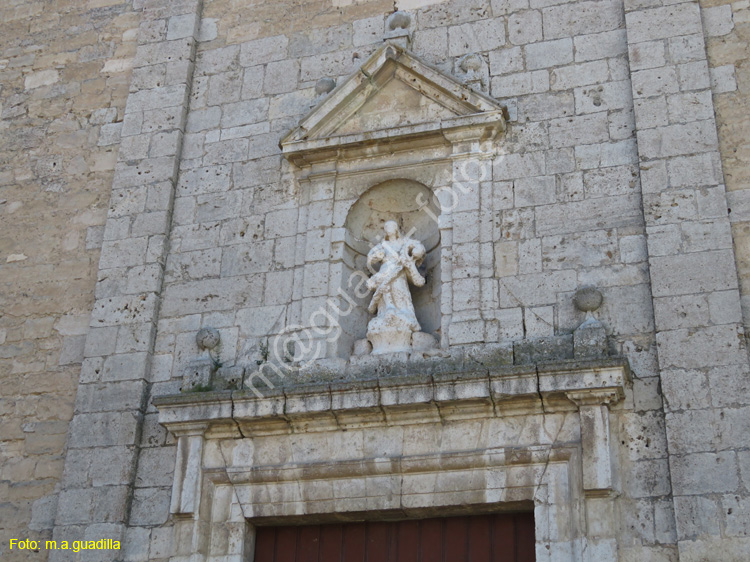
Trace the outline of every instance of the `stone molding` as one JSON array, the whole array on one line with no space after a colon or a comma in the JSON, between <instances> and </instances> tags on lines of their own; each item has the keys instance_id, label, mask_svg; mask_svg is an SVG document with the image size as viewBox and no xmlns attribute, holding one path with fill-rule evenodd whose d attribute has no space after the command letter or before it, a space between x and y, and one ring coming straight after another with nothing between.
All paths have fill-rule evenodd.
<instances>
[{"instance_id":1,"label":"stone molding","mask_svg":"<svg viewBox=\"0 0 750 562\"><path fill-rule=\"evenodd\" d=\"M505 130L506 107L491 98L468 88L456 79L433 68L408 51L394 44L386 43L373 54L360 70L340 85L310 113L280 143L284 156L300 167L323 161L360 157L363 148L367 149L368 156L391 154L395 151L416 148L426 148L473 140L484 141L493 139ZM416 91L449 110L455 117L350 134L337 134L336 130L394 79L398 79Z\"/></svg>"},{"instance_id":2,"label":"stone molding","mask_svg":"<svg viewBox=\"0 0 750 562\"><path fill-rule=\"evenodd\" d=\"M159 422L176 435L205 431L207 438L232 438L261 436L301 431L327 431L360 427L433 422L455 418L460 419L502 417L511 413L531 413L565 411L590 405L590 399L602 404L614 404L623 397L629 378L628 364L623 358L583 362L564 362L535 366L510 366L491 371L470 371L459 373L432 374L422 372L406 376L327 384L323 383L276 389L259 398L249 391L227 391L203 393L188 393L156 397L152 401L159 411Z\"/></svg>"},{"instance_id":3,"label":"stone molding","mask_svg":"<svg viewBox=\"0 0 750 562\"><path fill-rule=\"evenodd\" d=\"M405 376L284 388L263 399L241 390L155 397L160 422L179 438L171 508L179 534L192 551L178 544L172 560L180 561L199 550L206 560L240 561L251 552L255 522L323 522L361 517L420 517L427 513L474 512L535 507L537 559L580 560L588 542L612 540L589 537L583 522L569 516L582 501L588 511L614 492L611 468L608 479L591 480L610 466L600 452L610 448L609 424L589 424L588 411L599 407L605 413L623 397L630 378L627 361L620 359L581 362L567 362L525 367L511 366L438 375L419 373ZM548 443L519 443L510 448L479 443L463 451L427 446L423 453L360 459L355 451L349 458L317 452L310 457L258 465L247 452L269 440L293 440L295 449L314 451L328 439L374 428L443 428L447 424L471 424L473 420L571 414L580 408L580 445L568 437ZM231 539L212 543L213 535ZM474 490L471 479L485 483ZM453 484L450 476L465 484ZM434 479L434 485L419 484ZM364 494L351 490L365 488Z\"/></svg>"}]
</instances>

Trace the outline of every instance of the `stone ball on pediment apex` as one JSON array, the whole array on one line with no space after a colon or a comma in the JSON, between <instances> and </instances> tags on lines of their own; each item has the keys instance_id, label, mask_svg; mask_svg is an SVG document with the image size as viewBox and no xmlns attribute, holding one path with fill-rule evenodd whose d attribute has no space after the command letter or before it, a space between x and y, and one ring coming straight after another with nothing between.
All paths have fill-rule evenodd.
<instances>
[{"instance_id":1,"label":"stone ball on pediment apex","mask_svg":"<svg viewBox=\"0 0 750 562\"><path fill-rule=\"evenodd\" d=\"M390 15L387 21L387 29L393 31L399 29L406 29L410 26L412 18L410 14L406 12L399 10Z\"/></svg>"},{"instance_id":2,"label":"stone ball on pediment apex","mask_svg":"<svg viewBox=\"0 0 750 562\"><path fill-rule=\"evenodd\" d=\"M328 77L324 77L317 81L315 87L315 91L317 95L321 95L329 93L336 87L336 81L332 78Z\"/></svg>"},{"instance_id":3,"label":"stone ball on pediment apex","mask_svg":"<svg viewBox=\"0 0 750 562\"><path fill-rule=\"evenodd\" d=\"M574 296L574 304L577 309L583 312L594 312L601 306L603 299L602 293L595 286L583 286L577 290Z\"/></svg>"}]
</instances>

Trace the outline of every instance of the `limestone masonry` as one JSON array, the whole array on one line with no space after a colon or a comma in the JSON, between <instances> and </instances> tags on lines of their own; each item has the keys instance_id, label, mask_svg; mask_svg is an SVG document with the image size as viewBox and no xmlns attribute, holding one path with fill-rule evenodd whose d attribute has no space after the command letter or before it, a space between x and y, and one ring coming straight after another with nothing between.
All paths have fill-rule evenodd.
<instances>
[{"instance_id":1,"label":"limestone masonry","mask_svg":"<svg viewBox=\"0 0 750 562\"><path fill-rule=\"evenodd\" d=\"M508 512L533 513L534 535L529 544L538 561L747 562L750 554L750 1L596 0L278 0L4 0L0 13L0 559L12 561L264 562L254 543L258 527L415 519ZM120 550L51 549L51 541L119 543ZM40 541L37 550L11 548L11 539Z\"/></svg>"}]
</instances>

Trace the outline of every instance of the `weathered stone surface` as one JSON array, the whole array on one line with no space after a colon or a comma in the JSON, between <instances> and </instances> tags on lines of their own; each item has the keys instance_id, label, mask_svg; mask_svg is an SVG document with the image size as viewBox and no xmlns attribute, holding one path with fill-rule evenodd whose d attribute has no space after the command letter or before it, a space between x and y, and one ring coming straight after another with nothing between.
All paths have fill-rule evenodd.
<instances>
[{"instance_id":1,"label":"weathered stone surface","mask_svg":"<svg viewBox=\"0 0 750 562\"><path fill-rule=\"evenodd\" d=\"M746 429L747 357L740 325L747 327L747 245L746 55L748 8L743 4L561 3L550 0L413 0L396 2L410 16L398 40L443 72L462 74L461 62L470 52L488 73L490 93L507 105L510 122L495 143L454 143L454 178L430 174L446 153L413 145L405 152L317 163L304 173L280 158L279 140L322 98L315 85L323 77L342 85L382 43L392 3L339 0L302 6L214 2L94 2L66 11L35 1L3 5L0 110L4 130L0 179L2 294L0 298L0 371L8 374L0 409L2 429L0 487L8 495L1 541L21 534L48 539L57 508L58 536L122 533L126 560L156 560L191 554L185 525L168 523L171 437L156 425L144 392L176 392L186 368L202 357L193 340L199 328L213 325L222 333L221 366L203 382L218 389L235 387L286 326L307 325L312 313L348 305L336 291L364 260L341 249L353 243L344 226L348 209L368 187L405 176L434 190L461 181L454 209L446 192L440 193L439 248L425 273L441 281L414 301L439 303L427 317L449 357L403 357L376 364L366 355L343 369L343 378L441 374L440 393L473 398L483 383L454 381L451 370L579 356L587 343L626 353L634 373L633 389L609 413L636 419L613 440L618 498L579 498L592 558L631 560L706 560L715 552L742 560L747 458L731 459ZM427 426L451 413L425 406L414 425L404 421L369 433L306 431L302 446L288 437L254 441L255 453L236 435L206 449L210 464L272 458L277 465L359 452L367 459L463 450L479 434L518 451L525 467L424 473L425 460L409 460L420 475L368 475L337 489L358 491L341 498L302 481L298 487L260 485L237 501L257 515L301 514L314 499L318 512L507 501L537 474L537 467L575 496L561 463L525 458L553 438L576 449L583 442L576 407L567 399L518 416L483 398L472 406L490 421ZM369 319L358 301L334 343L315 333L328 364L302 373L337 380L338 366ZM219 530L210 557L238 557L245 527L237 505L217 495L216 510L238 516ZM606 293L595 334L573 333L585 318L571 303L576 288L594 282ZM536 400L539 384L533 366L492 381L507 391ZM545 554L560 560L570 544L538 527ZM376 124L421 96L404 96L370 110ZM65 478L56 508L66 424L75 409ZM459 174L468 155L483 151L486 172ZM411 395L393 381L383 385L396 402ZM293 408L329 407L297 393ZM568 519L541 516L562 534ZM73 327L61 319L72 314L87 319ZM349 427L343 418L318 423ZM123 467L145 466L136 478ZM660 388L668 415L662 424ZM423 490L444 490L438 501ZM127 512L136 526L124 530ZM19 559L44 559L42 551Z\"/></svg>"}]
</instances>

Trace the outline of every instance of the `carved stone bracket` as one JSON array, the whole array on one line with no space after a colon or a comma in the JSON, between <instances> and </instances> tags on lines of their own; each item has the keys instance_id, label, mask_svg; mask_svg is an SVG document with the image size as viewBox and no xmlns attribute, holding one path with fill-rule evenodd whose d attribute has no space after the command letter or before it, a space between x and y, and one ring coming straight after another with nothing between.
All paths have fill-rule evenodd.
<instances>
[{"instance_id":1,"label":"carved stone bracket","mask_svg":"<svg viewBox=\"0 0 750 562\"><path fill-rule=\"evenodd\" d=\"M566 393L567 397L578 406L580 418L582 452L583 486L586 496L604 496L609 495L614 491L610 436L609 404L617 404L622 395L622 388L575 391Z\"/></svg>"}]
</instances>

